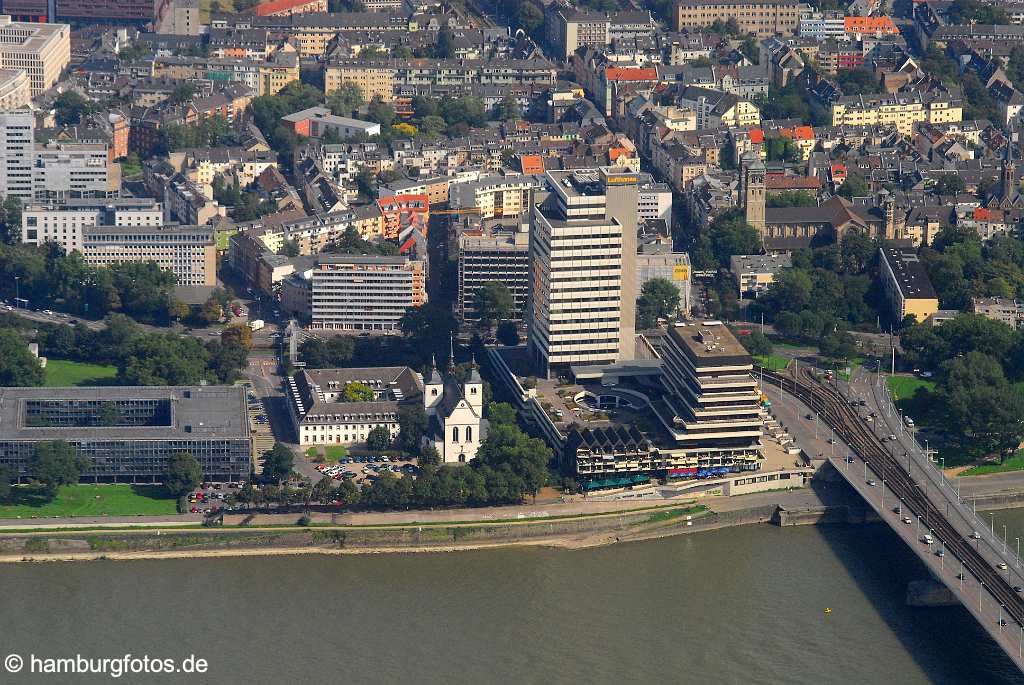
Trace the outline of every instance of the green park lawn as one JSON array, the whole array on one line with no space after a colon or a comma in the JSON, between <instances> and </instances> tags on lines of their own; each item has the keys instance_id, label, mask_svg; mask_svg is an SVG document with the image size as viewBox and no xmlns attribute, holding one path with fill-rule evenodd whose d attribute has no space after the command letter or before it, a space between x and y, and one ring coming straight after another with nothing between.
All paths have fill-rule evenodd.
<instances>
[{"instance_id":1,"label":"green park lawn","mask_svg":"<svg viewBox=\"0 0 1024 685\"><path fill-rule=\"evenodd\" d=\"M930 391L934 390L935 386L935 382L929 379L925 379L913 376L892 376L887 379L889 389L893 396L894 400L898 401L912 398L919 388L924 388Z\"/></svg>"},{"instance_id":2,"label":"green park lawn","mask_svg":"<svg viewBox=\"0 0 1024 685\"><path fill-rule=\"evenodd\" d=\"M1001 464L984 464L972 467L962 472L960 475L965 476L979 475L1012 471L1024 470L1024 450L1018 450L1014 455L1008 458Z\"/></svg>"},{"instance_id":3,"label":"green park lawn","mask_svg":"<svg viewBox=\"0 0 1024 685\"><path fill-rule=\"evenodd\" d=\"M756 362L762 366L770 370L778 370L785 369L791 360L780 355L770 354L768 355L754 355L753 357Z\"/></svg>"},{"instance_id":4,"label":"green park lawn","mask_svg":"<svg viewBox=\"0 0 1024 685\"><path fill-rule=\"evenodd\" d=\"M342 445L327 445L322 447L311 447L307 449L305 453L306 457L313 461L320 461L337 462L348 455L348 449Z\"/></svg>"},{"instance_id":5,"label":"green park lawn","mask_svg":"<svg viewBox=\"0 0 1024 685\"><path fill-rule=\"evenodd\" d=\"M102 384L105 380L113 378L117 375L117 368L113 366L101 365L63 360L52 360L47 360L47 365L45 369L45 385L51 387L84 386Z\"/></svg>"},{"instance_id":6,"label":"green park lawn","mask_svg":"<svg viewBox=\"0 0 1024 685\"><path fill-rule=\"evenodd\" d=\"M124 484L79 484L61 487L52 501L34 486L15 486L6 504L0 504L0 518L62 517L75 516L102 516L167 515L176 513L176 499L167 495L162 486L136 486Z\"/></svg>"}]
</instances>

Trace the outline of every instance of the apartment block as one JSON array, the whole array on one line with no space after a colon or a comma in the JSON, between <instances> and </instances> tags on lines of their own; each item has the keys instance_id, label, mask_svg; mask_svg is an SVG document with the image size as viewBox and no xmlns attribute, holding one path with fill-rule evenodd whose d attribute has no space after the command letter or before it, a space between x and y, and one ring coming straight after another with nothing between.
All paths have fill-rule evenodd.
<instances>
[{"instance_id":1,"label":"apartment block","mask_svg":"<svg viewBox=\"0 0 1024 685\"><path fill-rule=\"evenodd\" d=\"M767 290L779 272L792 266L790 254L769 254L767 255L733 255L730 260L730 269L738 285L739 298L756 297Z\"/></svg>"},{"instance_id":2,"label":"apartment block","mask_svg":"<svg viewBox=\"0 0 1024 685\"><path fill-rule=\"evenodd\" d=\"M1013 328L1018 329L1024 327L1024 301L1011 298L996 297L992 298L974 297L971 302L971 310L975 313L990 319L1002 322Z\"/></svg>"},{"instance_id":3,"label":"apartment block","mask_svg":"<svg viewBox=\"0 0 1024 685\"><path fill-rule=\"evenodd\" d=\"M484 219L499 217L517 217L528 209L530 197L535 189L539 188L540 184L534 176L511 174L485 176L476 181L452 184L449 190L449 205L451 209L478 210L479 216Z\"/></svg>"},{"instance_id":4,"label":"apartment block","mask_svg":"<svg viewBox=\"0 0 1024 685\"><path fill-rule=\"evenodd\" d=\"M30 79L31 95L34 97L42 94L57 82L70 61L70 26L63 24L47 24L20 22L13 22L9 15L0 15L0 69L24 70Z\"/></svg>"},{"instance_id":5,"label":"apartment block","mask_svg":"<svg viewBox=\"0 0 1024 685\"><path fill-rule=\"evenodd\" d=\"M282 308L298 315L300 319L308 321L311 329L390 332L399 331L399 321L408 309L421 306L427 299L425 282L426 278L424 262L406 257L355 255L321 255L313 268L296 274L282 282Z\"/></svg>"},{"instance_id":6,"label":"apartment block","mask_svg":"<svg viewBox=\"0 0 1024 685\"><path fill-rule=\"evenodd\" d=\"M893 125L902 135L911 136L915 124L923 122L942 124L962 121L963 108L961 100L945 97L935 97L925 98L920 93L898 94L872 96L846 96L838 98L831 106L832 126L856 126Z\"/></svg>"},{"instance_id":7,"label":"apartment block","mask_svg":"<svg viewBox=\"0 0 1024 685\"><path fill-rule=\"evenodd\" d=\"M598 365L633 359L635 346L636 250L638 218L637 175L606 167L571 171L547 171L545 177L550 194L532 208L530 235L530 290L527 316L531 354L545 375L574 364Z\"/></svg>"},{"instance_id":8,"label":"apartment block","mask_svg":"<svg viewBox=\"0 0 1024 685\"><path fill-rule=\"evenodd\" d=\"M760 37L765 37L777 34L794 34L798 29L801 17L802 3L796 0L677 0L675 8L675 30L696 29L709 26L717 20L724 21L735 19L742 33L753 33Z\"/></svg>"},{"instance_id":9,"label":"apartment block","mask_svg":"<svg viewBox=\"0 0 1024 685\"><path fill-rule=\"evenodd\" d=\"M891 247L880 248L881 257L879 271L883 287L889 302L894 320L901 321L908 316L915 316L918 322L923 322L938 310L939 306L938 298L925 269L915 252Z\"/></svg>"}]
</instances>

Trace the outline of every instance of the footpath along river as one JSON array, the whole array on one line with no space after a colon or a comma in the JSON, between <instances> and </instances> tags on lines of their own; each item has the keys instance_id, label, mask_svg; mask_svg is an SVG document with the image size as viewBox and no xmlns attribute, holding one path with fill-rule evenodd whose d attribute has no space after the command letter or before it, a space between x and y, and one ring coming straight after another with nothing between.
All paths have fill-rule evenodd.
<instances>
[{"instance_id":1,"label":"footpath along river","mask_svg":"<svg viewBox=\"0 0 1024 685\"><path fill-rule=\"evenodd\" d=\"M780 528L760 525L577 551L529 548L431 554L16 564L0 566L0 657L141 656L181 659L193 654L210 662L209 675L123 676L126 683L383 683L504 685L510 683L659 683L857 685L970 684L1024 684L1024 680L962 609L909 609L904 605L906 582L922 576L921 566L887 528L878 525ZM29 676L27 667L15 677L0 669L0 683L116 682L107 677ZM998 528L1004 523L1024 535L1024 510L995 514Z\"/></svg>"}]
</instances>

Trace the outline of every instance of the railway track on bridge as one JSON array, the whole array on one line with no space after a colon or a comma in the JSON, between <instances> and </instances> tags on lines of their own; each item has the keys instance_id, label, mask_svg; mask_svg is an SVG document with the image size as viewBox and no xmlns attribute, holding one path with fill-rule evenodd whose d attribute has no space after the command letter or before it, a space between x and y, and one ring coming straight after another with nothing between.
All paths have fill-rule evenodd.
<instances>
[{"instance_id":1,"label":"railway track on bridge","mask_svg":"<svg viewBox=\"0 0 1024 685\"><path fill-rule=\"evenodd\" d=\"M821 383L809 372L798 378L763 369L763 378L795 396L817 413L868 465L914 514L920 517L928 529L963 565L964 573L969 572L982 583L994 600L1003 606L1006 614L1020 626L1024 626L1024 600L1007 581L955 527L933 503L917 482L912 479L900 463L866 425L853 407L836 390Z\"/></svg>"}]
</instances>

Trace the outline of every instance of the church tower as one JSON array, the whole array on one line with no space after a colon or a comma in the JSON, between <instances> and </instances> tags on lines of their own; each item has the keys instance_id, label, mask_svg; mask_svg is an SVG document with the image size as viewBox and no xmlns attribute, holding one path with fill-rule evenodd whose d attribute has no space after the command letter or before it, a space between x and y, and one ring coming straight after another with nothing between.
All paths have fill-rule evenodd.
<instances>
[{"instance_id":1,"label":"church tower","mask_svg":"<svg viewBox=\"0 0 1024 685\"><path fill-rule=\"evenodd\" d=\"M424 391L423 395L424 409L428 417L436 414L436 410L443 400L443 380L436 368L436 364L433 356L430 367L424 381Z\"/></svg>"},{"instance_id":2,"label":"church tower","mask_svg":"<svg viewBox=\"0 0 1024 685\"><path fill-rule=\"evenodd\" d=\"M746 221L763 237L766 225L766 167L757 155L753 153L745 153L742 159L741 182L741 189Z\"/></svg>"},{"instance_id":3,"label":"church tower","mask_svg":"<svg viewBox=\"0 0 1024 685\"><path fill-rule=\"evenodd\" d=\"M1014 148L1016 131L1011 127L1008 139L1002 167L1001 194L1001 199L1006 200L1012 200L1017 194L1017 190L1015 186L1016 180L1016 170L1014 158Z\"/></svg>"},{"instance_id":4,"label":"church tower","mask_svg":"<svg viewBox=\"0 0 1024 685\"><path fill-rule=\"evenodd\" d=\"M474 356L471 361L470 371L469 376L463 387L463 393L465 398L473 409L476 411L477 416L483 416L483 384Z\"/></svg>"}]
</instances>

